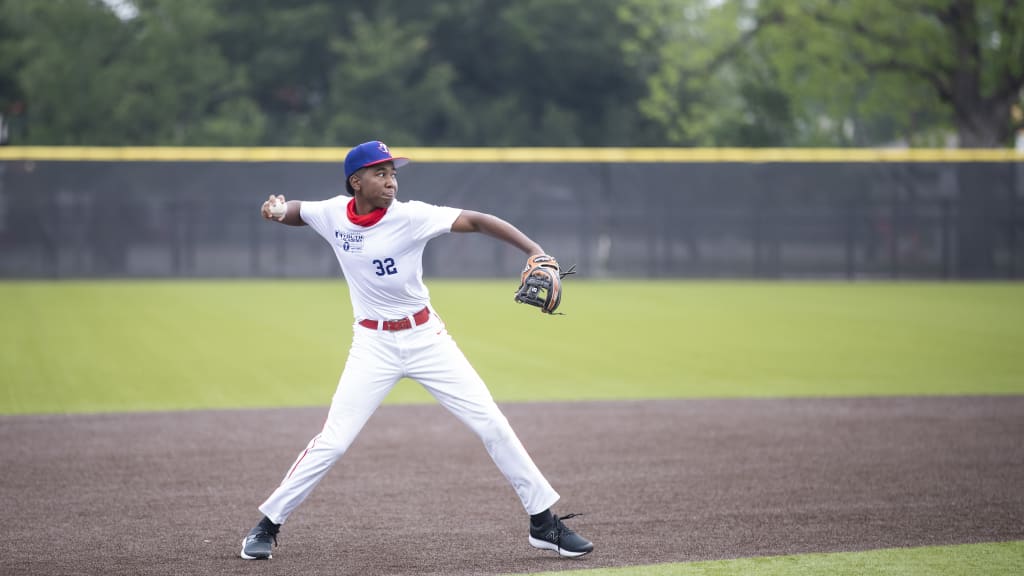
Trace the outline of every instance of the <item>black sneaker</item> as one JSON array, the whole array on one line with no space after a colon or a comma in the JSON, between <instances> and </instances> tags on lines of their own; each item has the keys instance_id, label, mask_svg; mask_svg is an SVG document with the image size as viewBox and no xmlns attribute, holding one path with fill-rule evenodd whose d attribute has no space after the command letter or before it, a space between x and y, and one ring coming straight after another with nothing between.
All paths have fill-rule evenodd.
<instances>
[{"instance_id":1,"label":"black sneaker","mask_svg":"<svg viewBox=\"0 0 1024 576\"><path fill-rule=\"evenodd\" d=\"M243 539L240 557L247 560L262 559L268 559L272 558L272 546L277 544L276 536L279 530L279 526L275 525L265 526L264 523L260 523L250 531L248 535Z\"/></svg>"},{"instance_id":2,"label":"black sneaker","mask_svg":"<svg viewBox=\"0 0 1024 576\"><path fill-rule=\"evenodd\" d=\"M549 524L539 527L534 527L531 523L529 542L534 548L557 551L561 556L573 558L583 556L593 550L593 544L564 525L562 520L573 518L580 514L570 514L560 518L556 514Z\"/></svg>"}]
</instances>

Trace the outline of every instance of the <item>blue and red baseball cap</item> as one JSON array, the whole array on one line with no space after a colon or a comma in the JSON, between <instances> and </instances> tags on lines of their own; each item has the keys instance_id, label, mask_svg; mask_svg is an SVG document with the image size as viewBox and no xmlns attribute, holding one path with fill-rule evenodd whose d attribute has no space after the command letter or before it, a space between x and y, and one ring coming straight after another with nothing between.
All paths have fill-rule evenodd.
<instances>
[{"instance_id":1,"label":"blue and red baseball cap","mask_svg":"<svg viewBox=\"0 0 1024 576\"><path fill-rule=\"evenodd\" d=\"M391 161L396 168L406 165L410 160L404 157L393 157L387 145L377 140L363 143L351 149L346 156L344 165L346 182L351 175L363 168Z\"/></svg>"}]
</instances>

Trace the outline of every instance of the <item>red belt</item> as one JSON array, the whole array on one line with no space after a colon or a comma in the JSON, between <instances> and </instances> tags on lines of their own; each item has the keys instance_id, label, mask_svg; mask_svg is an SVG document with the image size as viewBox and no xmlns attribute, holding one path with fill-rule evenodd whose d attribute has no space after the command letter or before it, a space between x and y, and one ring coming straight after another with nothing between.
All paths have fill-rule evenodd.
<instances>
[{"instance_id":1,"label":"red belt","mask_svg":"<svg viewBox=\"0 0 1024 576\"><path fill-rule=\"evenodd\" d=\"M400 319L379 321L366 319L359 321L359 325L376 330L395 331L409 329L413 327L413 325L408 317ZM428 307L424 307L423 309L415 313L412 318L416 326L424 324L429 319L430 311Z\"/></svg>"}]
</instances>

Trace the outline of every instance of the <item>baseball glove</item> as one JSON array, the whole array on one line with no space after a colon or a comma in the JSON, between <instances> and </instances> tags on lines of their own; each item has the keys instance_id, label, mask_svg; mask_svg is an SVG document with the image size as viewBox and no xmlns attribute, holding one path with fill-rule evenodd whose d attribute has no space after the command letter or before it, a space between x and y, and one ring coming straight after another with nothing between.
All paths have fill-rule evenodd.
<instances>
[{"instance_id":1,"label":"baseball glove","mask_svg":"<svg viewBox=\"0 0 1024 576\"><path fill-rule=\"evenodd\" d=\"M563 273L559 271L558 265L554 258L546 255L531 256L522 274L520 286L515 295L515 301L540 308L542 313L554 314L560 304L562 292L561 281L565 276L575 273L575 265Z\"/></svg>"},{"instance_id":2,"label":"baseball glove","mask_svg":"<svg viewBox=\"0 0 1024 576\"><path fill-rule=\"evenodd\" d=\"M534 268L539 266L552 269L557 273L560 269L558 262L554 257L546 254L537 254L529 257L526 264L523 269L521 275L521 284L525 282L529 272Z\"/></svg>"}]
</instances>

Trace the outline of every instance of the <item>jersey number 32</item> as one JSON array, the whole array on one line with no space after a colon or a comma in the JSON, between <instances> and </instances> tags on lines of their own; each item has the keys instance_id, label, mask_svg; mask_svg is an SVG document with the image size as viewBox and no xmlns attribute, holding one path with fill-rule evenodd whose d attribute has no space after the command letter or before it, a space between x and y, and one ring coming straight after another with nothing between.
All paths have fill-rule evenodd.
<instances>
[{"instance_id":1,"label":"jersey number 32","mask_svg":"<svg viewBox=\"0 0 1024 576\"><path fill-rule=\"evenodd\" d=\"M376 268L376 275L380 276L397 274L397 270L393 258L386 258L382 260L376 259L372 261Z\"/></svg>"}]
</instances>

